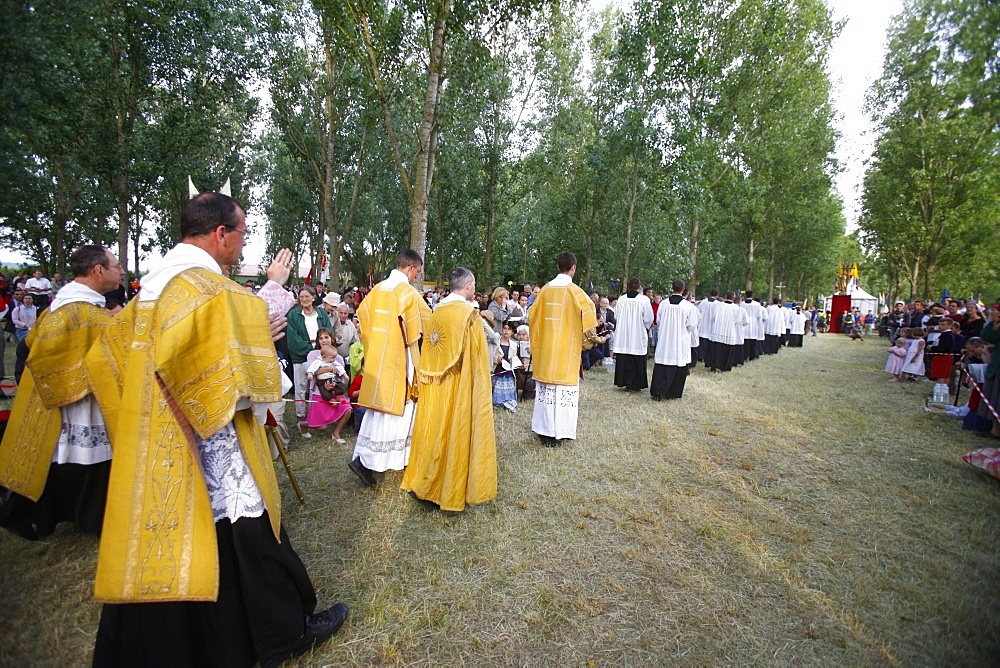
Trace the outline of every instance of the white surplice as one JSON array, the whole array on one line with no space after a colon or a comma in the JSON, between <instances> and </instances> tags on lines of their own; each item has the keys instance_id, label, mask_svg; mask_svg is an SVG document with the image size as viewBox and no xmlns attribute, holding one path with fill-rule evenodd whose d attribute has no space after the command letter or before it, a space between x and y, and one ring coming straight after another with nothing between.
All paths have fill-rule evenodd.
<instances>
[{"instance_id":1,"label":"white surplice","mask_svg":"<svg viewBox=\"0 0 1000 668\"><path fill-rule=\"evenodd\" d=\"M657 315L658 325L658 339L654 358L656 364L671 366L688 366L691 361L692 341L698 340L692 338L692 333L697 333L697 326L700 315L698 309L688 301L682 299L678 304L672 304L668 298L660 303Z\"/></svg>"},{"instance_id":2,"label":"white surplice","mask_svg":"<svg viewBox=\"0 0 1000 668\"><path fill-rule=\"evenodd\" d=\"M60 408L62 426L52 460L56 464L80 464L87 465L100 463L111 459L112 451L102 414L93 395L89 394L83 398ZM105 307L105 297L85 285L73 280L58 291L49 308L53 313L65 305L73 303L88 303L101 308Z\"/></svg>"},{"instance_id":3,"label":"white surplice","mask_svg":"<svg viewBox=\"0 0 1000 668\"><path fill-rule=\"evenodd\" d=\"M716 298L709 297L704 299L696 305L701 316L700 328L700 334L701 338L709 339L714 328L715 316L719 305L722 303Z\"/></svg>"},{"instance_id":4,"label":"white surplice","mask_svg":"<svg viewBox=\"0 0 1000 668\"><path fill-rule=\"evenodd\" d=\"M759 303L753 300L745 301L740 305L747 313L749 320L749 326L746 333L745 338L749 340L756 340L763 341L765 337L765 331L766 313L764 307Z\"/></svg>"},{"instance_id":5,"label":"white surplice","mask_svg":"<svg viewBox=\"0 0 1000 668\"><path fill-rule=\"evenodd\" d=\"M793 313L791 318L790 329L790 334L797 335L804 335L805 331L805 324L808 319L806 315L802 313Z\"/></svg>"},{"instance_id":6,"label":"white surplice","mask_svg":"<svg viewBox=\"0 0 1000 668\"><path fill-rule=\"evenodd\" d=\"M731 302L717 302L714 313L714 325L709 337L711 341L727 345L742 345L744 341L744 329L749 326L749 320L746 312L738 305Z\"/></svg>"},{"instance_id":7,"label":"white surplice","mask_svg":"<svg viewBox=\"0 0 1000 668\"><path fill-rule=\"evenodd\" d=\"M615 311L616 325L613 349L614 354L639 355L646 355L648 350L648 331L653 321L653 312L649 298L642 293L630 298L627 294L620 297Z\"/></svg>"},{"instance_id":8,"label":"white surplice","mask_svg":"<svg viewBox=\"0 0 1000 668\"><path fill-rule=\"evenodd\" d=\"M785 319L783 310L781 306L776 304L771 304L766 309L766 319L764 323L764 331L766 335L779 336L785 332Z\"/></svg>"}]
</instances>

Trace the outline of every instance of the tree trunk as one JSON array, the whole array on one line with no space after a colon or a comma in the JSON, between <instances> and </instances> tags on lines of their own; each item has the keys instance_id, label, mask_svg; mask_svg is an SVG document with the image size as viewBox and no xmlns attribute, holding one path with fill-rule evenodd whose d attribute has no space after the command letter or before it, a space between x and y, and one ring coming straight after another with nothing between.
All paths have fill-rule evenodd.
<instances>
[{"instance_id":1,"label":"tree trunk","mask_svg":"<svg viewBox=\"0 0 1000 668\"><path fill-rule=\"evenodd\" d=\"M323 28L326 83L324 95L325 135L322 139L323 173L321 186L322 200L320 208L319 226L313 263L314 283L318 284L322 278L322 259L328 247L326 241L329 230L331 245L336 245L337 225L333 202L334 176L334 162L337 132L333 98L335 74L335 57L332 47L328 30Z\"/></svg>"},{"instance_id":2,"label":"tree trunk","mask_svg":"<svg viewBox=\"0 0 1000 668\"><path fill-rule=\"evenodd\" d=\"M443 82L443 70L447 21L453 0L442 0L435 17L428 69L427 85L421 122L418 135L418 148L415 162L414 181L410 199L411 207L410 247L423 257L426 251L426 239L430 188L433 178L434 154L436 147L437 120ZM424 273L422 266L413 283L417 290L422 290Z\"/></svg>"},{"instance_id":3,"label":"tree trunk","mask_svg":"<svg viewBox=\"0 0 1000 668\"><path fill-rule=\"evenodd\" d=\"M691 271L688 286L689 292L695 296L698 283L698 254L700 230L700 221L697 212L692 219L690 248L691 258Z\"/></svg>"},{"instance_id":4,"label":"tree trunk","mask_svg":"<svg viewBox=\"0 0 1000 668\"><path fill-rule=\"evenodd\" d=\"M629 211L628 215L625 245L624 272L623 271L622 287L626 286L629 279L629 270L631 251L631 241L637 195L637 186L639 166L637 155L633 155L633 166L630 193Z\"/></svg>"},{"instance_id":5,"label":"tree trunk","mask_svg":"<svg viewBox=\"0 0 1000 668\"><path fill-rule=\"evenodd\" d=\"M126 176L119 176L115 178L114 192L118 221L118 231L117 235L119 263L127 270L129 252L128 248L129 216L129 204L124 193L127 191Z\"/></svg>"},{"instance_id":6,"label":"tree trunk","mask_svg":"<svg viewBox=\"0 0 1000 668\"><path fill-rule=\"evenodd\" d=\"M346 218L340 234L336 239L332 239L334 250L332 254L330 265L331 269L331 290L340 291L340 278L341 256L343 252L344 242L349 235L358 201L362 179L366 140L369 129L367 123L364 127L357 159L356 169L351 198Z\"/></svg>"},{"instance_id":7,"label":"tree trunk","mask_svg":"<svg viewBox=\"0 0 1000 668\"><path fill-rule=\"evenodd\" d=\"M770 304L773 300L774 289L775 267L776 238L772 236L770 248L769 265L769 290L767 300Z\"/></svg>"},{"instance_id":8,"label":"tree trunk","mask_svg":"<svg viewBox=\"0 0 1000 668\"><path fill-rule=\"evenodd\" d=\"M755 244L754 239L751 237L750 239L747 260L746 290L752 289L753 282L753 278L752 274L754 258Z\"/></svg>"}]
</instances>

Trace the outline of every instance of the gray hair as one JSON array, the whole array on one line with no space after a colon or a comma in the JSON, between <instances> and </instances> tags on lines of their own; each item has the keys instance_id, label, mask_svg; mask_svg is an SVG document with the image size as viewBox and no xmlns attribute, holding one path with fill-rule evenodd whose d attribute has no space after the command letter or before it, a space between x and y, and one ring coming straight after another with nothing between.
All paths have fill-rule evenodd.
<instances>
[{"instance_id":1,"label":"gray hair","mask_svg":"<svg viewBox=\"0 0 1000 668\"><path fill-rule=\"evenodd\" d=\"M466 287L469 283L474 281L474 275L469 269L459 266L452 270L449 275L449 290L452 291L460 290Z\"/></svg>"}]
</instances>

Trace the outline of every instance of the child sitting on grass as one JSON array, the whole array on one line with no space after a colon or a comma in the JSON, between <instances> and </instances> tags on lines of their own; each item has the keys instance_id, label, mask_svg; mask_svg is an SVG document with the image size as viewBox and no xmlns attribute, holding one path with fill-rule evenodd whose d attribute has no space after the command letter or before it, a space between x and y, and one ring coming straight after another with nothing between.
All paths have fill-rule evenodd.
<instances>
[{"instance_id":1,"label":"child sitting on grass","mask_svg":"<svg viewBox=\"0 0 1000 668\"><path fill-rule=\"evenodd\" d=\"M340 444L346 442L340 435L341 429L350 417L351 411L350 402L346 395L347 377L342 360L333 346L322 346L320 358L312 363L307 370L307 377L311 383L316 380L316 390L312 395L305 427L323 429L330 424L334 424L333 439ZM300 431L304 425L300 423Z\"/></svg>"}]
</instances>

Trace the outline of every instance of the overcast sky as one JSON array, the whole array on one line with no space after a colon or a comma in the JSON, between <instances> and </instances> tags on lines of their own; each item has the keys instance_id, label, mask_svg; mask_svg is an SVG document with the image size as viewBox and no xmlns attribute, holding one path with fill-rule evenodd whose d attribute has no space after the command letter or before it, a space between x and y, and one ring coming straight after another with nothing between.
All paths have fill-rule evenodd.
<instances>
[{"instance_id":1,"label":"overcast sky","mask_svg":"<svg viewBox=\"0 0 1000 668\"><path fill-rule=\"evenodd\" d=\"M885 32L891 18L902 10L902 0L827 0L836 20L846 19L846 24L840 36L834 43L829 65L834 87L835 103L838 114L836 125L842 136L838 144L837 157L843 170L835 182L844 201L844 212L848 222L848 231L855 229L859 206L860 192L866 160L871 152L874 139L870 123L863 110L865 93L875 79L880 76L885 46ZM264 233L259 220L244 254L244 260L250 264L261 260ZM21 262L25 259L6 249L0 248L0 262ZM620 6L628 3L621 0L590 0L593 9L601 9L611 1ZM148 267L149 257L141 264Z\"/></svg>"},{"instance_id":2,"label":"overcast sky","mask_svg":"<svg viewBox=\"0 0 1000 668\"><path fill-rule=\"evenodd\" d=\"M862 184L866 160L873 148L874 137L870 120L863 111L864 97L869 87L881 74L885 50L886 32L891 18L902 11L902 0L827 0L836 20L847 19L840 37L834 42L829 64L831 75L835 88L835 102L838 113L837 127L842 136L838 144L837 157L844 171L838 176L837 185L844 202L844 212L848 222L848 231L855 229L860 203L860 189Z\"/></svg>"}]
</instances>

